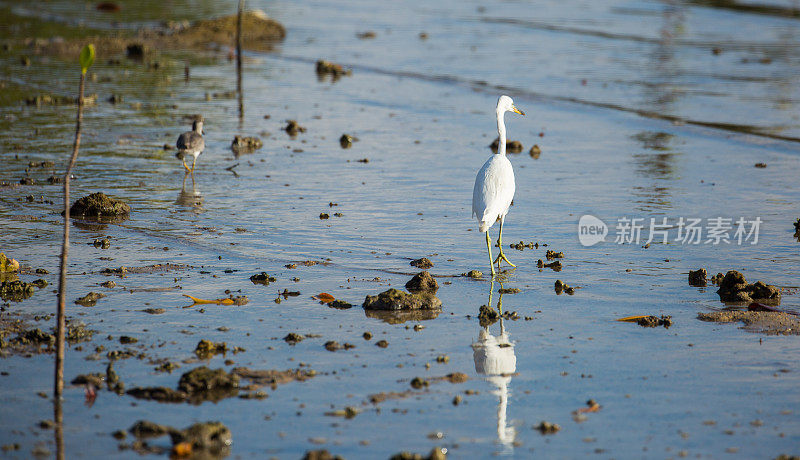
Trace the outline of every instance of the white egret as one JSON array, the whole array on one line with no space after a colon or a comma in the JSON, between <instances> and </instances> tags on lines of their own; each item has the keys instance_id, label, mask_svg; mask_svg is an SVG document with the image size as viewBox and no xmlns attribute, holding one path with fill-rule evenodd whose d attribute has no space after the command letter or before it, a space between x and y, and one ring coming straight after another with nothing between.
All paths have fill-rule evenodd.
<instances>
[{"instance_id":1,"label":"white egret","mask_svg":"<svg viewBox=\"0 0 800 460\"><path fill-rule=\"evenodd\" d=\"M504 112L513 112L524 115L522 111L515 107L512 99L503 94L498 101L496 110L497 126L499 137L498 152L490 157L479 171L476 176L473 192L472 211L477 218L479 225L479 231L486 234L486 241L492 275L495 276L494 263L499 266L502 259L514 268L516 266L505 257L502 245L502 232L504 220L513 199L515 191L515 181L513 169L511 163L506 156L506 131L504 121ZM491 244L488 230L498 219L500 223L499 236L497 241L500 252L496 260L492 258Z\"/></svg>"},{"instance_id":2,"label":"white egret","mask_svg":"<svg viewBox=\"0 0 800 460\"><path fill-rule=\"evenodd\" d=\"M205 145L203 135L203 121L201 119L193 121L192 131L188 131L181 134L178 139L176 145L178 149L176 157L183 161L183 165L187 172L193 173L197 157L203 152ZM193 163L191 169L186 165L186 157L190 155L193 157Z\"/></svg>"}]
</instances>

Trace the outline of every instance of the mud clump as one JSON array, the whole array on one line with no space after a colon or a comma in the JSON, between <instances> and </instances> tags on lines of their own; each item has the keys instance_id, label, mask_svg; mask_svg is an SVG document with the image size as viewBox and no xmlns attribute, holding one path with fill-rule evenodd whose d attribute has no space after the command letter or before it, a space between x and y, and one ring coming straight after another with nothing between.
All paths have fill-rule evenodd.
<instances>
[{"instance_id":1,"label":"mud clump","mask_svg":"<svg viewBox=\"0 0 800 460\"><path fill-rule=\"evenodd\" d=\"M352 304L348 303L348 302L336 299L327 304L328 307L336 309L348 309L352 308Z\"/></svg>"},{"instance_id":2,"label":"mud clump","mask_svg":"<svg viewBox=\"0 0 800 460\"><path fill-rule=\"evenodd\" d=\"M469 270L471 271L462 274L462 276L465 276L474 279L479 279L483 277L483 273L481 271L477 270Z\"/></svg>"},{"instance_id":3,"label":"mud clump","mask_svg":"<svg viewBox=\"0 0 800 460\"><path fill-rule=\"evenodd\" d=\"M707 273L705 269L701 268L695 271L690 270L688 276L688 281L690 285L698 287L703 287L707 285Z\"/></svg>"},{"instance_id":4,"label":"mud clump","mask_svg":"<svg viewBox=\"0 0 800 460\"><path fill-rule=\"evenodd\" d=\"M351 147L352 147L353 143L358 141L358 138L355 137L347 134L342 134L342 135L339 140L340 145L342 149L347 149Z\"/></svg>"},{"instance_id":5,"label":"mud clump","mask_svg":"<svg viewBox=\"0 0 800 460\"><path fill-rule=\"evenodd\" d=\"M283 340L292 345L293 345L301 341L305 338L303 335L296 333L293 332L288 334L283 338Z\"/></svg>"},{"instance_id":6,"label":"mud clump","mask_svg":"<svg viewBox=\"0 0 800 460\"><path fill-rule=\"evenodd\" d=\"M104 294L100 293L93 292L89 292L89 293L82 297L77 299L74 303L85 307L94 307L99 299L106 297Z\"/></svg>"},{"instance_id":7,"label":"mud clump","mask_svg":"<svg viewBox=\"0 0 800 460\"><path fill-rule=\"evenodd\" d=\"M209 340L204 339L199 341L194 352L197 357L201 359L209 359L217 354L223 354L227 353L228 349L227 344L224 342L216 343Z\"/></svg>"},{"instance_id":8,"label":"mud clump","mask_svg":"<svg viewBox=\"0 0 800 460\"><path fill-rule=\"evenodd\" d=\"M0 273L15 273L19 271L19 262L14 259L8 258L5 254L0 252Z\"/></svg>"},{"instance_id":9,"label":"mud clump","mask_svg":"<svg viewBox=\"0 0 800 460\"><path fill-rule=\"evenodd\" d=\"M636 322L639 326L655 328L656 327L663 326L664 328L668 328L672 325L672 321L671 316L664 316L658 317L650 315L638 318Z\"/></svg>"},{"instance_id":10,"label":"mud clump","mask_svg":"<svg viewBox=\"0 0 800 460\"><path fill-rule=\"evenodd\" d=\"M231 150L236 154L245 154L252 153L256 150L262 148L263 144L260 138L256 137L247 137L236 135L233 140L231 144Z\"/></svg>"},{"instance_id":11,"label":"mud clump","mask_svg":"<svg viewBox=\"0 0 800 460\"><path fill-rule=\"evenodd\" d=\"M241 378L250 381L252 385L259 386L263 386L267 385L274 389L279 385L295 381L305 381L318 375L313 369L292 369L280 371L278 370L255 370L243 367L236 367L230 373Z\"/></svg>"},{"instance_id":12,"label":"mud clump","mask_svg":"<svg viewBox=\"0 0 800 460\"><path fill-rule=\"evenodd\" d=\"M426 456L417 453L413 453L405 451L392 455L389 460L446 460L447 456L446 453L446 449L436 447Z\"/></svg>"},{"instance_id":13,"label":"mud clump","mask_svg":"<svg viewBox=\"0 0 800 460\"><path fill-rule=\"evenodd\" d=\"M521 289L517 288L502 288L498 290L499 295L500 294L516 294L521 292Z\"/></svg>"},{"instance_id":14,"label":"mud clump","mask_svg":"<svg viewBox=\"0 0 800 460\"><path fill-rule=\"evenodd\" d=\"M203 366L184 373L181 377L178 383L178 390L187 393L191 399L212 400L216 401L226 397L233 396L238 392L239 384L239 376L227 373L223 368L213 370Z\"/></svg>"},{"instance_id":15,"label":"mud clump","mask_svg":"<svg viewBox=\"0 0 800 460\"><path fill-rule=\"evenodd\" d=\"M97 248L102 249L109 249L110 247L110 240L109 236L104 238L98 238L93 241L92 245Z\"/></svg>"},{"instance_id":16,"label":"mud clump","mask_svg":"<svg viewBox=\"0 0 800 460\"><path fill-rule=\"evenodd\" d=\"M11 301L20 302L32 296L35 292L35 285L32 283L27 283L17 279L15 280L0 282L0 298L5 301Z\"/></svg>"},{"instance_id":17,"label":"mud clump","mask_svg":"<svg viewBox=\"0 0 800 460\"><path fill-rule=\"evenodd\" d=\"M139 440L138 449L136 443L130 447L139 450L143 448L145 452L149 452L147 445L142 445L141 440L169 435L173 445L171 458L184 457L189 455L193 458L201 459L210 458L222 458L229 455L232 442L232 436L230 431L222 422L214 421L193 424L185 429L181 430L169 426L143 420L135 423L128 431ZM120 448L129 447L121 445Z\"/></svg>"},{"instance_id":18,"label":"mud clump","mask_svg":"<svg viewBox=\"0 0 800 460\"><path fill-rule=\"evenodd\" d=\"M352 75L352 69L344 69L342 65L323 60L317 60L315 69L318 79L323 80L328 76L330 76L332 81L336 81L343 76L348 76Z\"/></svg>"},{"instance_id":19,"label":"mud clump","mask_svg":"<svg viewBox=\"0 0 800 460\"><path fill-rule=\"evenodd\" d=\"M305 133L307 129L299 124L296 120L287 120L287 125L283 129L288 135L292 137L296 137L300 133Z\"/></svg>"},{"instance_id":20,"label":"mud clump","mask_svg":"<svg viewBox=\"0 0 800 460\"><path fill-rule=\"evenodd\" d=\"M125 393L138 399L153 400L158 402L179 403L185 402L188 398L188 394L182 391L178 391L167 387L135 387Z\"/></svg>"},{"instance_id":21,"label":"mud clump","mask_svg":"<svg viewBox=\"0 0 800 460\"><path fill-rule=\"evenodd\" d=\"M552 422L543 421L534 427L534 428L542 434L553 434L558 432L562 428L558 424L550 423Z\"/></svg>"},{"instance_id":22,"label":"mud clump","mask_svg":"<svg viewBox=\"0 0 800 460\"><path fill-rule=\"evenodd\" d=\"M92 374L82 374L75 377L70 383L73 385L91 385L97 388L101 388L105 380L105 375L98 373L94 373Z\"/></svg>"},{"instance_id":23,"label":"mud clump","mask_svg":"<svg viewBox=\"0 0 800 460\"><path fill-rule=\"evenodd\" d=\"M546 259L548 260L552 260L558 258L563 258L564 256L563 252L556 252L552 250L547 250L546 253Z\"/></svg>"},{"instance_id":24,"label":"mud clump","mask_svg":"<svg viewBox=\"0 0 800 460\"><path fill-rule=\"evenodd\" d=\"M143 438L160 437L170 432L173 428L166 426L147 421L139 420L127 430L134 436L138 438Z\"/></svg>"},{"instance_id":25,"label":"mud clump","mask_svg":"<svg viewBox=\"0 0 800 460\"><path fill-rule=\"evenodd\" d=\"M101 192L98 192L78 199L69 210L71 216L102 220L106 219L117 220L123 220L130 215L131 209L129 205L121 201L113 199Z\"/></svg>"},{"instance_id":26,"label":"mud clump","mask_svg":"<svg viewBox=\"0 0 800 460\"><path fill-rule=\"evenodd\" d=\"M19 333L17 337L11 340L11 343L15 345L32 345L36 346L45 345L51 345L55 343L55 336L44 332L38 328L26 330Z\"/></svg>"},{"instance_id":27,"label":"mud clump","mask_svg":"<svg viewBox=\"0 0 800 460\"><path fill-rule=\"evenodd\" d=\"M439 287L435 279L426 270L416 275L404 285L409 292L428 292L435 293Z\"/></svg>"},{"instance_id":28,"label":"mud clump","mask_svg":"<svg viewBox=\"0 0 800 460\"><path fill-rule=\"evenodd\" d=\"M760 281L752 284L747 283L744 276L738 271L732 270L727 272L723 279L719 283L720 288L717 292L723 302L759 302L776 304L780 303L781 295L780 291L777 287L766 284Z\"/></svg>"},{"instance_id":29,"label":"mud clump","mask_svg":"<svg viewBox=\"0 0 800 460\"><path fill-rule=\"evenodd\" d=\"M197 423L190 426L184 430L171 430L169 433L173 446L173 452L175 452L177 447L183 444L191 446L189 450L195 458L205 458L197 454L198 451L210 453L209 458L220 458L228 456L232 442L232 435L229 429L223 423L216 421L211 422Z\"/></svg>"},{"instance_id":30,"label":"mud clump","mask_svg":"<svg viewBox=\"0 0 800 460\"><path fill-rule=\"evenodd\" d=\"M799 218L793 223L795 230L794 236L799 242L800 240L800 218Z\"/></svg>"},{"instance_id":31,"label":"mud clump","mask_svg":"<svg viewBox=\"0 0 800 460\"><path fill-rule=\"evenodd\" d=\"M249 278L253 284L258 284L267 285L272 282L276 282L276 278L268 275L266 272L260 272L262 273L253 275Z\"/></svg>"},{"instance_id":32,"label":"mud clump","mask_svg":"<svg viewBox=\"0 0 800 460\"><path fill-rule=\"evenodd\" d=\"M509 246L510 248L515 249L522 251L526 248L533 249L538 249L539 245L538 242L534 243L535 242L530 242L526 243L523 241L521 241L517 243L511 243Z\"/></svg>"},{"instance_id":33,"label":"mud clump","mask_svg":"<svg viewBox=\"0 0 800 460\"><path fill-rule=\"evenodd\" d=\"M344 458L338 455L332 455L328 450L322 449L314 450L306 451L301 460L344 460Z\"/></svg>"},{"instance_id":34,"label":"mud clump","mask_svg":"<svg viewBox=\"0 0 800 460\"><path fill-rule=\"evenodd\" d=\"M573 295L574 293L574 288L568 285L560 280L556 280L554 284L554 289L557 295L559 295L563 292L564 292L569 295Z\"/></svg>"},{"instance_id":35,"label":"mud clump","mask_svg":"<svg viewBox=\"0 0 800 460\"><path fill-rule=\"evenodd\" d=\"M540 157L541 153L541 148L536 144L534 144L529 151L529 156L534 159L538 159Z\"/></svg>"},{"instance_id":36,"label":"mud clump","mask_svg":"<svg viewBox=\"0 0 800 460\"><path fill-rule=\"evenodd\" d=\"M364 310L426 310L437 309L441 307L441 302L435 295L428 293L415 293L409 294L393 288L374 296L366 296L363 306Z\"/></svg>"},{"instance_id":37,"label":"mud clump","mask_svg":"<svg viewBox=\"0 0 800 460\"><path fill-rule=\"evenodd\" d=\"M478 317L480 325L483 327L487 327L495 323L500 319L500 315L495 309L490 306L486 305L482 305L479 309L479 313Z\"/></svg>"},{"instance_id":38,"label":"mud clump","mask_svg":"<svg viewBox=\"0 0 800 460\"><path fill-rule=\"evenodd\" d=\"M558 260L548 263L544 263L543 259L538 259L537 262L537 267L541 269L544 268L550 268L557 272L561 271L563 267L560 261Z\"/></svg>"},{"instance_id":39,"label":"mud clump","mask_svg":"<svg viewBox=\"0 0 800 460\"><path fill-rule=\"evenodd\" d=\"M519 141L513 140L507 140L506 145L506 149L507 153L520 153L524 150L522 143ZM496 153L498 152L499 144L499 136L490 145L490 147L493 152Z\"/></svg>"},{"instance_id":40,"label":"mud clump","mask_svg":"<svg viewBox=\"0 0 800 460\"><path fill-rule=\"evenodd\" d=\"M705 321L721 323L740 322L744 323L744 329L750 332L761 333L772 335L800 335L800 320L797 316L788 314L784 312L760 311L748 311L726 310L717 312L703 313L699 313L697 317L700 321Z\"/></svg>"},{"instance_id":41,"label":"mud clump","mask_svg":"<svg viewBox=\"0 0 800 460\"><path fill-rule=\"evenodd\" d=\"M410 265L421 269L426 270L433 267L434 265L430 260L424 257L422 258L413 260L409 263Z\"/></svg>"},{"instance_id":42,"label":"mud clump","mask_svg":"<svg viewBox=\"0 0 800 460\"><path fill-rule=\"evenodd\" d=\"M85 328L87 327L82 323L75 323L68 321L66 327L65 340L71 344L90 341L96 331Z\"/></svg>"}]
</instances>

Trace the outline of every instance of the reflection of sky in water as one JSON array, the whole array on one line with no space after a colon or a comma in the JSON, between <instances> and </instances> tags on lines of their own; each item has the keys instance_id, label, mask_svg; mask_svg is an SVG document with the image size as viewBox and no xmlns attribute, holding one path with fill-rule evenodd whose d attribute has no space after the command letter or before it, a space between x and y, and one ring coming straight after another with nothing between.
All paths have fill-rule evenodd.
<instances>
[{"instance_id":1,"label":"reflection of sky in water","mask_svg":"<svg viewBox=\"0 0 800 460\"><path fill-rule=\"evenodd\" d=\"M399 450L430 451L429 432L444 431L443 443L463 457L510 453L521 457L578 458L600 449L617 458L678 455L722 457L731 446L743 457L775 457L798 445L799 422L781 411L797 406L795 369L800 355L795 338L745 334L735 325L700 324L695 315L721 306L713 288L692 288L685 283L688 269L742 270L750 281L762 280L786 288L781 306L797 309L800 258L791 223L798 215L798 144L744 133L747 129L798 138L796 19L674 2L565 2L476 4L462 1L393 3L377 10L372 2L251 2L288 25L289 35L277 54L245 56L245 119L238 125L236 100L206 96L235 89L234 66L221 55L165 57L158 72L127 61L116 67L99 58L87 91L98 93L98 105L88 108L72 199L98 190L130 202L133 216L122 224L72 227L69 301L97 288L102 268L171 262L189 264L193 269L124 277L96 307L69 312L99 329L99 337L129 335L164 345L149 351L156 359L187 360L200 338L242 346L247 352L210 361L210 367L222 367L226 358L256 369L296 367L302 360L321 374L305 383L280 386L263 402L232 399L197 407L138 404L101 391L93 408L84 408L82 390L68 389L65 410L68 452L87 446L89 456L118 451L109 433L143 417L184 428L187 420L222 419L234 431L235 455L297 457L324 437L324 447L347 458L384 458ZM3 107L0 122L0 180L17 182L28 173L38 185L0 189L0 232L7 236L3 250L33 268L47 268L54 283L62 227L57 207L38 201L39 195L59 204L61 187L46 183L53 171L28 167L28 161L67 158L74 129L74 107ZM502 324L513 330L513 345L497 323L484 331L468 318L485 299L487 283L457 276L474 268L486 272L484 243L468 213L473 181L495 135L493 108L500 91L508 92L528 115L506 121L510 139L541 146L542 156L512 155L518 191L504 228L505 241L548 243L546 248L506 251L517 267L505 284L523 291L503 298L506 308L535 319ZM612 227L619 217L760 217L764 220L758 246L579 245L575 224L585 212L599 217ZM413 272L408 260L424 256L434 261L444 308L427 316L372 316L358 308L365 296L403 285ZM26 359L8 358L3 389L26 427L50 416L49 403L34 393L49 390L50 358L42 356ZM349 420L332 420L319 414L346 405L360 406L371 393L406 391L409 379L475 370L480 377L461 385L435 384L422 395L386 402ZM73 84L57 61L35 59L28 69L1 56L5 81L33 81L38 91L72 94ZM192 114L204 114L207 148L193 177L186 178L170 147ZM148 361L126 360L115 365L127 385L175 385L180 375L155 374ZM186 309L182 293L215 300L228 292L251 298L244 307ZM673 315L674 327L655 331L612 321L633 314ZM354 75L319 83L313 69L318 57L354 66ZM101 371L106 363L86 360L94 346L68 352L67 375ZM258 135L265 143L261 150L235 158L229 147L234 135ZM8 310L41 314L53 310L46 291ZM572 425L569 414L591 397L604 407L581 425ZM534 268L547 248L565 253L562 272ZM350 310L332 310L308 298L323 291L354 304ZM217 2L162 2L174 12L194 3L210 14L236 5ZM562 424L562 431L545 439L529 428L543 419ZM322 335L290 347L279 339L294 332ZM76 15L64 1L36 4L59 15ZM254 286L248 277L263 270L279 279L268 286ZM354 343L354 350L331 353L322 347L326 340ZM309 129L291 140L282 129L290 118ZM556 278L578 288L574 296L554 295ZM481 392L454 408L451 399L469 389ZM360 139L343 151L337 140L345 132ZM92 240L111 235L111 249L94 248ZM308 267L285 268L304 259L329 262ZM274 302L284 288L303 295ZM21 428L7 419L0 424L2 434ZM122 105L105 103L111 93L125 96ZM373 40L358 40L355 32L375 30ZM139 311L150 306L167 310L157 317ZM191 81L183 83L183 66L191 60ZM448 354L449 365L433 364L437 354ZM102 413L103 428L84 423ZM511 377L495 371L516 367L511 391ZM386 350L373 345L380 338L390 342ZM732 123L722 131L702 125Z\"/></svg>"}]
</instances>

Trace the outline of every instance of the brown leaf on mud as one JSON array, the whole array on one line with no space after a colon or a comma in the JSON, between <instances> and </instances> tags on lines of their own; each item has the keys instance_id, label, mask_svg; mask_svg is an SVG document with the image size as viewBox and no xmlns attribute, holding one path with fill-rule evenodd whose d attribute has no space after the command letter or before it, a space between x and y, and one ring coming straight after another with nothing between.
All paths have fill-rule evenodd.
<instances>
[{"instance_id":1,"label":"brown leaf on mud","mask_svg":"<svg viewBox=\"0 0 800 460\"><path fill-rule=\"evenodd\" d=\"M319 301L323 303L329 303L334 301L335 299L332 295L324 292L314 296L312 296L312 298Z\"/></svg>"},{"instance_id":2,"label":"brown leaf on mud","mask_svg":"<svg viewBox=\"0 0 800 460\"><path fill-rule=\"evenodd\" d=\"M210 304L229 305L233 305L235 300L230 298L226 298L211 300L207 300L194 297L190 295L184 294L183 296L190 299L195 303L192 305L201 304Z\"/></svg>"}]
</instances>

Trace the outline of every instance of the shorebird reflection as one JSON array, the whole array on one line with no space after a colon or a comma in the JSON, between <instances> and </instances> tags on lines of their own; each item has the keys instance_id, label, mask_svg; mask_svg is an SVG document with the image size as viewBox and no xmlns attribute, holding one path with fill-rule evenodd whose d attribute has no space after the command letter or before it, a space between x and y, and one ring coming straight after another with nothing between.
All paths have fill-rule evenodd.
<instances>
[{"instance_id":1,"label":"shorebird reflection","mask_svg":"<svg viewBox=\"0 0 800 460\"><path fill-rule=\"evenodd\" d=\"M202 204L203 206L203 197L195 182L194 175L188 172L184 175L181 192L180 191L175 203L184 206L192 208L194 212L199 213L203 211ZM186 182L186 177L191 175L191 189L187 191Z\"/></svg>"},{"instance_id":2,"label":"shorebird reflection","mask_svg":"<svg viewBox=\"0 0 800 460\"><path fill-rule=\"evenodd\" d=\"M516 434L515 426L507 426L507 411L509 391L508 387L513 376L516 371L516 359L513 342L511 343L505 330L502 315L502 294L500 294L497 307L499 314L500 334L496 336L492 335L489 330L489 325L482 327L479 332L477 341L472 344L474 361L476 372L485 376L485 380L497 387L491 393L499 397L499 402L497 408L497 431L498 441L507 448L512 449ZM490 285L489 302L487 306L491 307L494 282Z\"/></svg>"}]
</instances>

